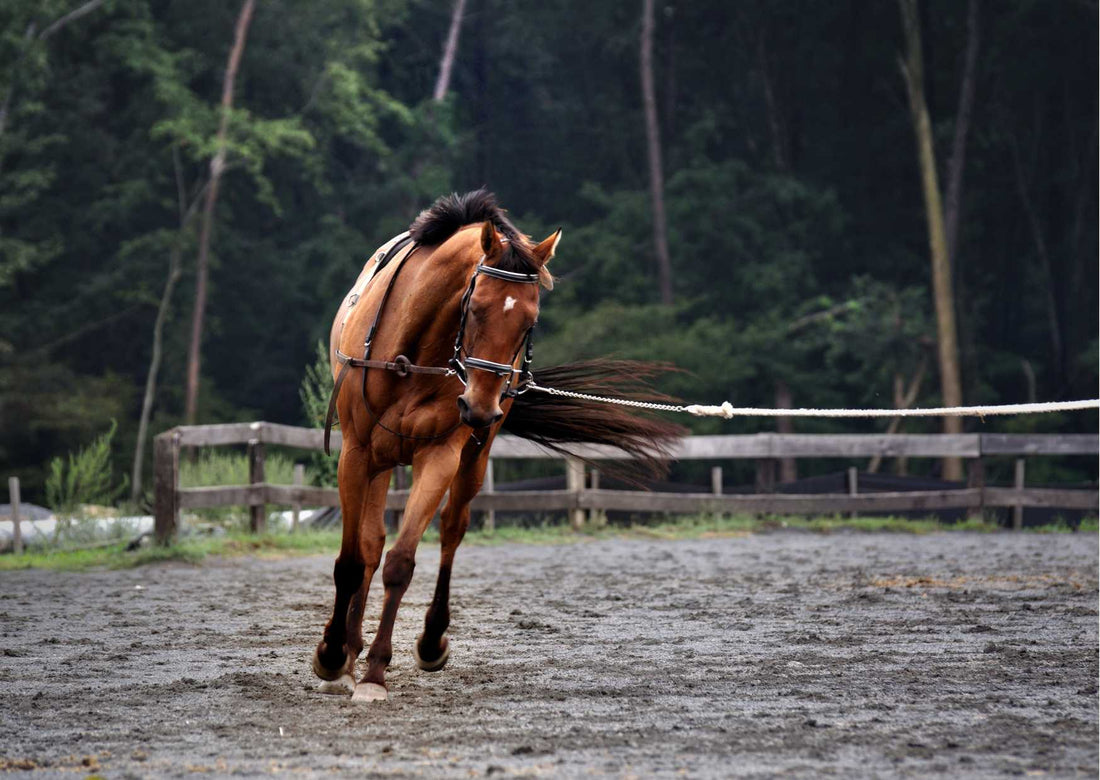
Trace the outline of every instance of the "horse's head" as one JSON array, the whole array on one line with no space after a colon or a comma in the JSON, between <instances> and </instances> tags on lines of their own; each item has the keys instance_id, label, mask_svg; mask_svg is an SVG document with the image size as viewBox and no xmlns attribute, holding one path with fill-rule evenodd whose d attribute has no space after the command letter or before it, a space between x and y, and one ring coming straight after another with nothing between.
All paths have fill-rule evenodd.
<instances>
[{"instance_id":1,"label":"horse's head","mask_svg":"<svg viewBox=\"0 0 1100 780\"><path fill-rule=\"evenodd\" d=\"M502 278L486 273L477 274L467 301L464 327L460 337L468 368L466 388L457 401L462 422L475 428L482 428L497 422L503 415L500 403L506 384L516 381L509 369L515 365L526 342L527 335L536 322L539 310L539 283L551 289L553 280L545 267L553 255L561 235L560 229L537 245L529 245L521 239L503 241L491 221L485 221L481 232L480 249L484 266L517 275L517 279ZM537 283L522 281L524 274Z\"/></svg>"}]
</instances>

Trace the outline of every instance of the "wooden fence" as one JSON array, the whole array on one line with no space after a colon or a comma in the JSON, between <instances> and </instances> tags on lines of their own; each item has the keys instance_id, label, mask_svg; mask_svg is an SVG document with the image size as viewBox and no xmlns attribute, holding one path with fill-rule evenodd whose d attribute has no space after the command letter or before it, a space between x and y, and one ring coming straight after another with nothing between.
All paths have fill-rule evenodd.
<instances>
[{"instance_id":1,"label":"wooden fence","mask_svg":"<svg viewBox=\"0 0 1100 780\"><path fill-rule=\"evenodd\" d=\"M493 488L492 463L494 459L561 459L532 442L504 435L494 441L485 488L473 501L472 508L492 514L498 511L567 511L574 526L581 526L589 512L610 510L667 513L755 513L811 515L869 512L929 511L961 508L980 513L984 508L1012 507L1014 528L1021 527L1024 507L1098 510L1097 490L1025 488L1023 455L1100 455L1100 438L1095 434L900 434L890 435L778 434L765 433L749 435L691 436L675 444L671 455L678 460L755 459L757 494L721 494L721 467L712 468L712 491L695 493L666 493L599 489L596 474L589 488L581 459L566 458L566 490L496 492ZM267 484L264 475L265 444L312 450L323 449L323 431L263 422L177 427L155 437L155 534L160 542L172 540L177 530L180 510L232 505L250 506L252 530L263 530L267 504L299 506L339 506L336 488ZM849 469L848 494L774 494L776 469L780 458L848 458L873 457L961 457L969 460L969 479L967 488L931 491L859 493L855 469ZM250 485L188 488L179 487L180 452L185 447L248 444ZM989 456L1017 456L1014 488L986 487L983 458ZM596 460L615 460L630 457L618 449L582 445L574 450L575 455ZM401 511L410 491L393 489L387 497L387 509ZM333 448L340 448L339 432L333 431Z\"/></svg>"}]
</instances>

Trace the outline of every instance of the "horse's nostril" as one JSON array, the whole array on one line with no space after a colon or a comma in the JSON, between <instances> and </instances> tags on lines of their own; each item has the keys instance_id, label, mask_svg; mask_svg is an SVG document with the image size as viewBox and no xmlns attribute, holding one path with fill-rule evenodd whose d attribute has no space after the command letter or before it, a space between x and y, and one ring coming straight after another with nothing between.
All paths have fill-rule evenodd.
<instances>
[{"instance_id":1,"label":"horse's nostril","mask_svg":"<svg viewBox=\"0 0 1100 780\"><path fill-rule=\"evenodd\" d=\"M460 396L457 399L457 405L463 417L469 413L469 406L464 397Z\"/></svg>"}]
</instances>

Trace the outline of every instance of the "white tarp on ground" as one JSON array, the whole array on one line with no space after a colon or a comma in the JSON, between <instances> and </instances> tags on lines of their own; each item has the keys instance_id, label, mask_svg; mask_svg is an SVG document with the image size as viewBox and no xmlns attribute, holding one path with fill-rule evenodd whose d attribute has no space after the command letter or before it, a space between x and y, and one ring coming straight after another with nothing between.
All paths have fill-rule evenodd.
<instances>
[{"instance_id":1,"label":"white tarp on ground","mask_svg":"<svg viewBox=\"0 0 1100 780\"><path fill-rule=\"evenodd\" d=\"M124 530L123 536L129 539L154 530L154 520L152 516L130 516L114 518L90 518L73 520L74 526L79 528L82 535L94 538L107 539L118 535L119 526ZM22 517L22 506L20 527L24 545L31 546L51 543L56 533L58 521L56 517L40 507L35 507L38 511L32 513L34 518ZM293 513L289 511L268 513L268 529L272 531L287 531L291 528ZM8 552L12 550L13 523L9 516L0 515L0 548L0 552ZM299 517L300 526L309 527L314 516L324 512L324 508L301 510ZM184 528L189 525L186 516L182 521Z\"/></svg>"},{"instance_id":2,"label":"white tarp on ground","mask_svg":"<svg viewBox=\"0 0 1100 780\"><path fill-rule=\"evenodd\" d=\"M120 526L129 537L153 531L154 524L152 516L130 516L115 518L96 518L78 519L73 521L74 527L79 528L82 535L92 537L109 538ZM20 527L23 543L28 546L44 544L52 541L56 533L58 522L57 517L51 516L35 520L21 518ZM12 549L13 521L9 519L0 520L0 551L8 552Z\"/></svg>"}]
</instances>

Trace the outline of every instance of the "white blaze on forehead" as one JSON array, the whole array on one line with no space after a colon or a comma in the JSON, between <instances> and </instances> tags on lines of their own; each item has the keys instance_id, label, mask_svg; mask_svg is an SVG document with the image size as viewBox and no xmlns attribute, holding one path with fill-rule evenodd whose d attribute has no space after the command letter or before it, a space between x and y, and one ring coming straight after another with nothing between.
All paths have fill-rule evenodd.
<instances>
[{"instance_id":1,"label":"white blaze on forehead","mask_svg":"<svg viewBox=\"0 0 1100 780\"><path fill-rule=\"evenodd\" d=\"M505 300L503 310L505 313L509 311L514 307L516 303L516 299L508 295Z\"/></svg>"}]
</instances>

